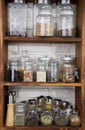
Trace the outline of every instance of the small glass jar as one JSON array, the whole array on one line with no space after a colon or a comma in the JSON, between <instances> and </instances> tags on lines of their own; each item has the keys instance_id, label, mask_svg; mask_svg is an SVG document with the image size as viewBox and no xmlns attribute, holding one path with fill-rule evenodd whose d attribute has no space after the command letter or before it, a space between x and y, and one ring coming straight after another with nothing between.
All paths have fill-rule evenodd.
<instances>
[{"instance_id":1,"label":"small glass jar","mask_svg":"<svg viewBox=\"0 0 85 130\"><path fill-rule=\"evenodd\" d=\"M61 101L62 103L61 99L54 99L53 102L54 106L58 107L56 108L61 108Z\"/></svg>"},{"instance_id":2,"label":"small glass jar","mask_svg":"<svg viewBox=\"0 0 85 130\"><path fill-rule=\"evenodd\" d=\"M34 99L29 99L28 102L28 110L30 111L35 109L36 105L36 100Z\"/></svg>"},{"instance_id":3,"label":"small glass jar","mask_svg":"<svg viewBox=\"0 0 85 130\"><path fill-rule=\"evenodd\" d=\"M24 68L24 82L33 82L33 63L30 61L25 61Z\"/></svg>"},{"instance_id":4,"label":"small glass jar","mask_svg":"<svg viewBox=\"0 0 85 130\"><path fill-rule=\"evenodd\" d=\"M58 82L58 62L56 60L52 59L49 61L48 70L48 82Z\"/></svg>"},{"instance_id":5,"label":"small glass jar","mask_svg":"<svg viewBox=\"0 0 85 130\"><path fill-rule=\"evenodd\" d=\"M53 101L53 100L51 96L46 96L45 107L45 109L49 111L50 110L52 110L52 107L53 103L52 105Z\"/></svg>"},{"instance_id":6,"label":"small glass jar","mask_svg":"<svg viewBox=\"0 0 85 130\"><path fill-rule=\"evenodd\" d=\"M61 3L59 6L59 21L58 25L59 23L58 28L58 32L57 32L59 37L75 37L76 35L76 6L72 4L69 4L69 2L64 1L62 5Z\"/></svg>"},{"instance_id":7,"label":"small glass jar","mask_svg":"<svg viewBox=\"0 0 85 130\"><path fill-rule=\"evenodd\" d=\"M33 127L34 126L38 126L39 122L39 116L37 112L38 111L32 110L31 112L30 110L26 116L26 125L29 126Z\"/></svg>"},{"instance_id":8,"label":"small glass jar","mask_svg":"<svg viewBox=\"0 0 85 130\"><path fill-rule=\"evenodd\" d=\"M11 82L18 82L19 80L19 68L17 60L12 61L10 62L11 74Z\"/></svg>"},{"instance_id":9,"label":"small glass jar","mask_svg":"<svg viewBox=\"0 0 85 130\"><path fill-rule=\"evenodd\" d=\"M48 126L52 125L53 119L53 117L51 111L44 111L41 116L40 120L42 125L47 126Z\"/></svg>"},{"instance_id":10,"label":"small glass jar","mask_svg":"<svg viewBox=\"0 0 85 130\"><path fill-rule=\"evenodd\" d=\"M69 123L69 119L65 112L63 111L59 111L61 112L57 113L54 119L55 124L58 126L67 126Z\"/></svg>"},{"instance_id":11,"label":"small glass jar","mask_svg":"<svg viewBox=\"0 0 85 130\"><path fill-rule=\"evenodd\" d=\"M38 78L36 78L37 82L46 82L46 69L45 62L41 62L41 60L38 64L38 69L36 73L36 77Z\"/></svg>"},{"instance_id":12,"label":"small glass jar","mask_svg":"<svg viewBox=\"0 0 85 130\"><path fill-rule=\"evenodd\" d=\"M39 109L44 110L45 102L45 97L44 96L41 96L37 97L37 102L38 108L41 108Z\"/></svg>"},{"instance_id":13,"label":"small glass jar","mask_svg":"<svg viewBox=\"0 0 85 130\"><path fill-rule=\"evenodd\" d=\"M45 4L45 5L40 6L39 10L39 14L38 14L37 18L36 22L37 20L36 25L36 36L54 36L54 20L52 14L52 8L49 4Z\"/></svg>"},{"instance_id":14,"label":"small glass jar","mask_svg":"<svg viewBox=\"0 0 85 130\"><path fill-rule=\"evenodd\" d=\"M62 81L65 82L75 82L75 71L74 58L70 56L65 56L62 60L63 62L61 66L61 70L60 70L62 75L61 78L62 76Z\"/></svg>"},{"instance_id":15,"label":"small glass jar","mask_svg":"<svg viewBox=\"0 0 85 130\"><path fill-rule=\"evenodd\" d=\"M24 126L25 124L25 104L23 103L18 103L16 104L16 108L15 121L15 126Z\"/></svg>"},{"instance_id":16,"label":"small glass jar","mask_svg":"<svg viewBox=\"0 0 85 130\"><path fill-rule=\"evenodd\" d=\"M61 108L62 110L66 110L68 108L69 102L65 101L61 101Z\"/></svg>"},{"instance_id":17,"label":"small glass jar","mask_svg":"<svg viewBox=\"0 0 85 130\"><path fill-rule=\"evenodd\" d=\"M72 110L69 117L69 120L70 124L69 122L70 126L74 126L77 127L81 125L81 120L78 112L74 110Z\"/></svg>"}]
</instances>

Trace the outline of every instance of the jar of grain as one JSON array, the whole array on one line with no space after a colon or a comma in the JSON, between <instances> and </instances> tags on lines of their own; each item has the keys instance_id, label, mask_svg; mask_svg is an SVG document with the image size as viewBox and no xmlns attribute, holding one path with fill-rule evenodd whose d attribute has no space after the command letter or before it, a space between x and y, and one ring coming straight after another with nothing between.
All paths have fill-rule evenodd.
<instances>
[{"instance_id":1,"label":"jar of grain","mask_svg":"<svg viewBox=\"0 0 85 130\"><path fill-rule=\"evenodd\" d=\"M37 18L36 22L37 20L36 25L36 36L54 36L54 20L52 14L52 8L49 4L45 4L45 5L40 6L39 10L39 14L38 14Z\"/></svg>"}]
</instances>

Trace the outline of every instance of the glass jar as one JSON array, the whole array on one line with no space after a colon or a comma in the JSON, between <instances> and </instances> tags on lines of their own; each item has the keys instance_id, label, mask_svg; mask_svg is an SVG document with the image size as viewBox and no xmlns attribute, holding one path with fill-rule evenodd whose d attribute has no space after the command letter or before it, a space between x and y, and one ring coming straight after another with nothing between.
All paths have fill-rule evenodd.
<instances>
[{"instance_id":1,"label":"glass jar","mask_svg":"<svg viewBox=\"0 0 85 130\"><path fill-rule=\"evenodd\" d=\"M45 62L39 61L38 66L37 73L36 71L36 75L37 79L36 77L37 82L46 82L46 69Z\"/></svg>"},{"instance_id":2,"label":"glass jar","mask_svg":"<svg viewBox=\"0 0 85 130\"><path fill-rule=\"evenodd\" d=\"M51 111L44 111L41 116L40 120L42 125L47 126L48 126L52 125L53 119L53 117Z\"/></svg>"},{"instance_id":3,"label":"glass jar","mask_svg":"<svg viewBox=\"0 0 85 130\"><path fill-rule=\"evenodd\" d=\"M61 108L61 101L62 103L61 99L54 99L53 102L54 106L58 107L56 108Z\"/></svg>"},{"instance_id":4,"label":"glass jar","mask_svg":"<svg viewBox=\"0 0 85 130\"><path fill-rule=\"evenodd\" d=\"M54 20L52 14L52 7L49 5L48 4L40 6L39 10L39 14L38 14L37 19L36 22L37 20L36 25L36 36L54 36Z\"/></svg>"},{"instance_id":5,"label":"glass jar","mask_svg":"<svg viewBox=\"0 0 85 130\"><path fill-rule=\"evenodd\" d=\"M48 82L57 82L58 80L58 62L56 60L52 59L49 61L48 74Z\"/></svg>"},{"instance_id":6,"label":"glass jar","mask_svg":"<svg viewBox=\"0 0 85 130\"><path fill-rule=\"evenodd\" d=\"M26 125L29 126L33 127L34 126L38 126L39 122L39 116L37 112L38 111L32 110L31 112L30 110L26 116Z\"/></svg>"},{"instance_id":7,"label":"glass jar","mask_svg":"<svg viewBox=\"0 0 85 130\"><path fill-rule=\"evenodd\" d=\"M81 120L78 112L74 110L72 111L71 112L69 118L70 126L74 126L77 127L81 125Z\"/></svg>"},{"instance_id":8,"label":"glass jar","mask_svg":"<svg viewBox=\"0 0 85 130\"><path fill-rule=\"evenodd\" d=\"M38 108L41 108L39 109L44 110L45 102L45 97L44 96L41 96L37 97L37 102Z\"/></svg>"},{"instance_id":9,"label":"glass jar","mask_svg":"<svg viewBox=\"0 0 85 130\"><path fill-rule=\"evenodd\" d=\"M52 110L52 106L53 100L51 96L46 96L45 107L46 110Z\"/></svg>"},{"instance_id":10,"label":"glass jar","mask_svg":"<svg viewBox=\"0 0 85 130\"><path fill-rule=\"evenodd\" d=\"M9 35L16 36L26 36L26 15L27 5L22 1L24 0L14 0L14 2L12 3L8 3L8 31Z\"/></svg>"},{"instance_id":11,"label":"glass jar","mask_svg":"<svg viewBox=\"0 0 85 130\"><path fill-rule=\"evenodd\" d=\"M75 71L74 58L70 56L66 56L61 60L63 61L61 67L61 71L60 69L61 72L62 77L61 75L62 78L62 81L65 82L75 82Z\"/></svg>"},{"instance_id":12,"label":"glass jar","mask_svg":"<svg viewBox=\"0 0 85 130\"><path fill-rule=\"evenodd\" d=\"M11 82L18 82L19 80L19 69L18 62L19 61L15 60L10 62L11 74Z\"/></svg>"},{"instance_id":13,"label":"glass jar","mask_svg":"<svg viewBox=\"0 0 85 130\"><path fill-rule=\"evenodd\" d=\"M55 124L58 126L67 126L69 123L69 119L65 112L63 111L59 111L61 112L57 113L54 119Z\"/></svg>"},{"instance_id":14,"label":"glass jar","mask_svg":"<svg viewBox=\"0 0 85 130\"><path fill-rule=\"evenodd\" d=\"M62 110L66 110L68 108L69 102L65 101L61 101L61 108Z\"/></svg>"},{"instance_id":15,"label":"glass jar","mask_svg":"<svg viewBox=\"0 0 85 130\"><path fill-rule=\"evenodd\" d=\"M35 109L36 105L36 100L34 99L29 99L28 102L28 110L30 111Z\"/></svg>"},{"instance_id":16,"label":"glass jar","mask_svg":"<svg viewBox=\"0 0 85 130\"><path fill-rule=\"evenodd\" d=\"M25 124L25 104L23 103L18 103L16 104L16 108L15 121L15 126L24 126Z\"/></svg>"},{"instance_id":17,"label":"glass jar","mask_svg":"<svg viewBox=\"0 0 85 130\"><path fill-rule=\"evenodd\" d=\"M76 35L76 6L68 3L66 2L67 3L60 4L59 7L59 20L58 25L59 23L58 28L58 32L57 32L59 37L75 37Z\"/></svg>"},{"instance_id":18,"label":"glass jar","mask_svg":"<svg viewBox=\"0 0 85 130\"><path fill-rule=\"evenodd\" d=\"M30 61L25 61L24 68L24 82L33 82L33 63Z\"/></svg>"}]
</instances>

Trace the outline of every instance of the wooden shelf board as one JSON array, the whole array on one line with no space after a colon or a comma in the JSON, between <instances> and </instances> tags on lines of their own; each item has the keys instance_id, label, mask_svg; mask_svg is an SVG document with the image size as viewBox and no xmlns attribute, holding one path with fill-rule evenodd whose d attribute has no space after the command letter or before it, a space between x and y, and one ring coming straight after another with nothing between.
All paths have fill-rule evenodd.
<instances>
[{"instance_id":1,"label":"wooden shelf board","mask_svg":"<svg viewBox=\"0 0 85 130\"><path fill-rule=\"evenodd\" d=\"M9 82L3 82L3 85L6 86L43 86L50 87L48 86L57 87L66 87L64 86L71 87L81 87L82 85L82 83L43 83L39 82L41 83L35 82L26 82L28 83L20 82L15 83Z\"/></svg>"},{"instance_id":2,"label":"wooden shelf board","mask_svg":"<svg viewBox=\"0 0 85 130\"><path fill-rule=\"evenodd\" d=\"M65 127L51 126L44 126L30 127L26 126L20 127L15 127L17 126L13 127L4 127L4 130L16 130L14 129L21 130L59 130L64 129L69 130L77 130L81 128L82 127L68 127L70 126ZM69 129L69 128L70 128L71 129Z\"/></svg>"},{"instance_id":3,"label":"wooden shelf board","mask_svg":"<svg viewBox=\"0 0 85 130\"><path fill-rule=\"evenodd\" d=\"M56 43L76 43L74 42L78 43L82 41L81 38L63 38L49 37L30 37L32 38L26 37L22 37L18 36L20 37L12 36L8 36L4 37L4 40L10 42L32 42L43 43L44 42L49 43L47 42Z\"/></svg>"}]
</instances>

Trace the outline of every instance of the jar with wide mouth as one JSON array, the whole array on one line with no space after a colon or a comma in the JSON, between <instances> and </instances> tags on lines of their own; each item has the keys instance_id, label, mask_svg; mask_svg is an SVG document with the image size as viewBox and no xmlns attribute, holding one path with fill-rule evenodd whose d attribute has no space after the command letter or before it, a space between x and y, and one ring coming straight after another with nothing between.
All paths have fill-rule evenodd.
<instances>
[{"instance_id":1,"label":"jar with wide mouth","mask_svg":"<svg viewBox=\"0 0 85 130\"><path fill-rule=\"evenodd\" d=\"M36 22L37 20L36 25L36 36L54 36L54 20L52 14L52 7L48 4L40 6L39 10L39 14L38 14L37 19Z\"/></svg>"},{"instance_id":2,"label":"jar with wide mouth","mask_svg":"<svg viewBox=\"0 0 85 130\"><path fill-rule=\"evenodd\" d=\"M74 58L70 56L65 56L62 60L62 64L60 68L61 76L61 80L64 82L75 82L75 69Z\"/></svg>"},{"instance_id":3,"label":"jar with wide mouth","mask_svg":"<svg viewBox=\"0 0 85 130\"><path fill-rule=\"evenodd\" d=\"M49 111L50 110L52 110L53 100L54 99L50 96L46 96L45 103L45 109Z\"/></svg>"},{"instance_id":4,"label":"jar with wide mouth","mask_svg":"<svg viewBox=\"0 0 85 130\"><path fill-rule=\"evenodd\" d=\"M55 59L51 59L49 62L48 67L48 82L58 82L59 79L58 78L59 71L58 68L58 63Z\"/></svg>"}]
</instances>

